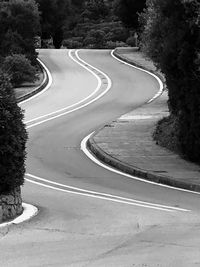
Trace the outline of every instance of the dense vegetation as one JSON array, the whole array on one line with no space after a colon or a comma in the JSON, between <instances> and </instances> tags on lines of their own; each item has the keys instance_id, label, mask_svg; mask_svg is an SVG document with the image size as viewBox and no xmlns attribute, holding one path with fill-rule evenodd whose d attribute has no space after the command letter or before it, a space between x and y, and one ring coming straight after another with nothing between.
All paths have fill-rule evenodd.
<instances>
[{"instance_id":1,"label":"dense vegetation","mask_svg":"<svg viewBox=\"0 0 200 267\"><path fill-rule=\"evenodd\" d=\"M36 62L37 54L35 50L35 36L40 32L39 15L38 8L34 0L12 0L8 1L0 1L0 26L1 24L0 33L0 66L4 73L6 72L11 79L11 84L13 81L13 86L19 85L21 83L27 80L30 81L34 81L36 77Z\"/></svg>"},{"instance_id":2,"label":"dense vegetation","mask_svg":"<svg viewBox=\"0 0 200 267\"><path fill-rule=\"evenodd\" d=\"M12 86L9 81L9 78L4 74L0 71L0 192L8 192L18 186L22 185L24 181L24 175L25 169L24 165L25 153L25 147L27 136L24 125L22 121L23 117L23 114L20 107L18 107L14 94Z\"/></svg>"},{"instance_id":3,"label":"dense vegetation","mask_svg":"<svg viewBox=\"0 0 200 267\"><path fill-rule=\"evenodd\" d=\"M32 0L12 0L8 1L1 1L0 4L0 60L0 193L8 192L24 183L24 177L25 167L24 163L26 154L25 149L27 139L27 135L23 121L23 113L21 109L17 104L14 92L13 87L19 85L25 81L34 81L36 78L36 61L37 53L35 52L34 39L39 30L39 13L36 3Z\"/></svg>"},{"instance_id":4,"label":"dense vegetation","mask_svg":"<svg viewBox=\"0 0 200 267\"><path fill-rule=\"evenodd\" d=\"M169 134L169 146L174 143L176 150L193 161L200 162L200 4L198 0L147 0L147 8L142 17L144 24L142 39L143 48L147 55L152 59L165 75L166 79L166 83L168 88L170 116L159 123L156 133L157 138L163 134L163 129L167 129L165 136Z\"/></svg>"},{"instance_id":5,"label":"dense vegetation","mask_svg":"<svg viewBox=\"0 0 200 267\"><path fill-rule=\"evenodd\" d=\"M56 48L60 48L62 45L68 48L110 48L118 46L135 45L135 40L134 33L138 26L138 12L141 12L145 6L145 1L137 0L126 1L112 0L87 0L83 1L73 0L37 0L41 14L41 22L43 47L48 46L45 41L45 39L53 38L53 43ZM129 16L131 15L130 19L126 20Z\"/></svg>"}]
</instances>

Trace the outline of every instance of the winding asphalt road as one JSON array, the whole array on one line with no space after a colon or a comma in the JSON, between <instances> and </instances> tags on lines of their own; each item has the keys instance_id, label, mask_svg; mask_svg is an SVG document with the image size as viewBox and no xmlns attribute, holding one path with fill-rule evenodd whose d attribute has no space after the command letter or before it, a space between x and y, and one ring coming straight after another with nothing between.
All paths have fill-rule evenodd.
<instances>
[{"instance_id":1,"label":"winding asphalt road","mask_svg":"<svg viewBox=\"0 0 200 267\"><path fill-rule=\"evenodd\" d=\"M29 133L29 140L27 146L28 157L26 163L27 167L26 182L22 190L24 202L33 204L39 208L39 214L27 222L17 225L8 226L0 229L0 266L68 266L79 267L94 266L123 267L140 266L163 267L200 266L200 232L199 195L139 181L114 173L99 166L89 159L81 149L81 141L93 131L106 124L123 114L143 104L155 95L158 90L158 83L153 77L143 72L127 66L115 60L107 50L96 51L82 50L78 52L65 50L40 50L40 57L52 74L53 82L49 90L35 98L22 104L22 108L25 109L25 119ZM88 63L96 68L91 67Z\"/></svg>"}]
</instances>

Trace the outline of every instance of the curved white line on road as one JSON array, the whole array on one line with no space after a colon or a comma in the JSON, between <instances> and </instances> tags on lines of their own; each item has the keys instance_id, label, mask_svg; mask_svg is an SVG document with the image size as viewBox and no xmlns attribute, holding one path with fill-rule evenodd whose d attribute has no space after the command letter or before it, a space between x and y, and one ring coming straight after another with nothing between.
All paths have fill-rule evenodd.
<instances>
[{"instance_id":1,"label":"curved white line on road","mask_svg":"<svg viewBox=\"0 0 200 267\"><path fill-rule=\"evenodd\" d=\"M45 76L47 72L48 79L48 83L43 90L39 92L31 97L23 101L22 101L19 103L20 105L25 103L33 99L34 98L35 98L47 91L50 87L52 83L53 79L52 81L52 76L50 72L44 63L39 59L37 59L45 70L46 71Z\"/></svg>"},{"instance_id":2,"label":"curved white line on road","mask_svg":"<svg viewBox=\"0 0 200 267\"><path fill-rule=\"evenodd\" d=\"M118 174L129 178L132 179L146 183L155 185L171 189L185 192L189 193L196 194L200 195L200 192L191 191L186 189L179 188L158 183L133 176L129 174L123 172L107 165L101 161L96 158L90 151L87 147L87 142L89 139L95 132L92 132L82 140L81 145L81 149L88 158L98 165L110 171Z\"/></svg>"},{"instance_id":3,"label":"curved white line on road","mask_svg":"<svg viewBox=\"0 0 200 267\"><path fill-rule=\"evenodd\" d=\"M49 180L30 174L27 173L26 176L38 180L38 181L48 183L52 185L57 186L63 187L69 189L64 191L77 194L81 194L89 196L94 196L97 198L101 198L110 200L111 199L116 199L119 201L124 201L121 203L127 202L127 201L132 203L133 204L137 204L139 207L141 204L142 208L145 204L145 207L150 207L163 210L164 209L176 211L189 211L189 210L176 207L169 206L158 204L153 203L149 202L141 201L129 198L127 198L111 194L104 193L80 188L66 185ZM49 186L45 184L43 184L41 185L47 186ZM78 192L74 192L74 191L80 191ZM35 181L30 180L33 182ZM57 189L57 187L54 188ZM31 179L26 179L29 180ZM75 190L73 191L70 190Z\"/></svg>"},{"instance_id":4,"label":"curved white line on road","mask_svg":"<svg viewBox=\"0 0 200 267\"><path fill-rule=\"evenodd\" d=\"M100 88L102 83L101 80L98 75L97 75L84 65L78 61L74 58L73 58L72 54L72 50L69 50L68 55L72 60L88 71L96 78L98 83L96 89L89 95L83 99L78 102L63 108L55 111L38 117L30 120L28 121L26 121L26 123L30 123L46 117L48 117L55 114L65 111L78 105L79 105L87 100L93 96L98 92Z\"/></svg>"},{"instance_id":5,"label":"curved white line on road","mask_svg":"<svg viewBox=\"0 0 200 267\"><path fill-rule=\"evenodd\" d=\"M37 122L28 126L27 125L27 129L31 128L49 121L56 119L60 117L76 111L81 109L91 104L99 99L105 95L110 89L112 85L112 82L110 78L103 72L92 66L86 62L81 59L80 58L78 55L78 51L76 51L76 54L81 61L85 63L84 64L89 66L94 69L100 73L105 77L107 81L107 85L104 91L99 94L99 95L85 103L73 109L62 113L51 117L43 120L39 122ZM83 64L77 61L76 60L77 64L78 64L87 69L97 78L98 77L98 82L100 78L94 73L94 72L87 67L85 66L83 66ZM47 114L44 116L51 116L51 113ZM26 124L31 121L27 121ZM96 91L98 87L94 90ZM100 80L101 81L101 85L102 85L102 81ZM33 119L36 120L37 120L37 118Z\"/></svg>"},{"instance_id":6,"label":"curved white line on road","mask_svg":"<svg viewBox=\"0 0 200 267\"><path fill-rule=\"evenodd\" d=\"M143 69L143 68L138 67L130 64L118 58L114 55L114 50L111 51L111 56L117 60L118 61L135 69L139 70L148 74L152 76L156 79L159 84L159 89L158 91L151 99L147 101L147 103L151 103L153 101L157 98L163 93L164 87L163 83L160 78L151 72Z\"/></svg>"}]
</instances>

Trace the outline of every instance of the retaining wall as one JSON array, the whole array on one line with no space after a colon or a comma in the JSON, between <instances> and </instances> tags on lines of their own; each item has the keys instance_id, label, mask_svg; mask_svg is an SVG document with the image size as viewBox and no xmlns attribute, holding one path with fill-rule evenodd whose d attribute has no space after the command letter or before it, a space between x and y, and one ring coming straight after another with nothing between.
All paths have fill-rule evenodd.
<instances>
[{"instance_id":1,"label":"retaining wall","mask_svg":"<svg viewBox=\"0 0 200 267\"><path fill-rule=\"evenodd\" d=\"M21 190L19 186L12 191L8 193L0 195L0 223L10 220L18 216L22 213L23 210L22 205Z\"/></svg>"}]
</instances>

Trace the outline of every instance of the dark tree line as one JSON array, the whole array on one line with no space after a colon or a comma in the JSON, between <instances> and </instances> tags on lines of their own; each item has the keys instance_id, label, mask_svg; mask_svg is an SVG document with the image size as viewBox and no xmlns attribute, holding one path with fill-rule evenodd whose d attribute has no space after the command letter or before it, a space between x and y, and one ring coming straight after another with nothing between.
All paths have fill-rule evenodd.
<instances>
[{"instance_id":1,"label":"dark tree line","mask_svg":"<svg viewBox=\"0 0 200 267\"><path fill-rule=\"evenodd\" d=\"M176 135L178 142L178 146L182 154L192 160L200 163L200 2L197 0L147 0L147 8L143 16L143 21L145 22L142 41L143 47L148 56L152 59L165 75L168 89L170 116L167 120L175 126L172 133L172 138Z\"/></svg>"}]
</instances>

